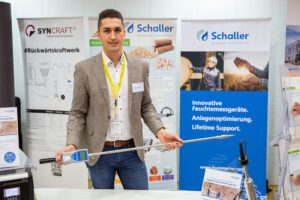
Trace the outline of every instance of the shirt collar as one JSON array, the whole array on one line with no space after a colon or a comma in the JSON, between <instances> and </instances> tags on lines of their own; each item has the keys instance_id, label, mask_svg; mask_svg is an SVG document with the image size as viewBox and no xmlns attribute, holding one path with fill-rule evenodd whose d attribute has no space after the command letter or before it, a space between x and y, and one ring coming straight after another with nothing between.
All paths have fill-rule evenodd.
<instances>
[{"instance_id":1,"label":"shirt collar","mask_svg":"<svg viewBox=\"0 0 300 200\"><path fill-rule=\"evenodd\" d=\"M102 49L102 55L104 59L104 61L107 65L108 67L113 65L114 67L114 64L108 57ZM123 52L121 57L117 66L121 66L123 63L122 64L123 58L122 60L123 56L125 56L124 52Z\"/></svg>"}]
</instances>

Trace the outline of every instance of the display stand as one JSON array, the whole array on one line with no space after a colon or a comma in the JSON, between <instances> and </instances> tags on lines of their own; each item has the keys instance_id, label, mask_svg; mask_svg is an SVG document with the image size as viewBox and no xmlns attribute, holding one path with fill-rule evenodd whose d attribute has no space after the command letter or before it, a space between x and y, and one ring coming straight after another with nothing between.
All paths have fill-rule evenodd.
<instances>
[{"instance_id":1,"label":"display stand","mask_svg":"<svg viewBox=\"0 0 300 200\"><path fill-rule=\"evenodd\" d=\"M278 189L275 198L277 200L279 200L281 195L285 196L285 193L283 185L284 185L284 181L286 173L288 158L288 150L290 145L291 139L291 135L290 135L288 130L287 130L289 118L288 109L288 107L285 100L284 102L283 109L281 116L281 122L279 130L278 130L274 139L272 142L272 147L277 147L279 166L280 166L278 175L279 175L278 185ZM282 141L284 144L284 151L282 154L280 147L282 145Z\"/></svg>"},{"instance_id":2,"label":"display stand","mask_svg":"<svg viewBox=\"0 0 300 200\"><path fill-rule=\"evenodd\" d=\"M273 147L277 147L278 152L279 170L278 174L279 176L278 185L278 189L274 199L279 200L279 199L292 200L296 200L295 190L292 185L293 184L290 180L290 171L289 154L291 143L296 140L292 133L296 131L296 126L300 126L295 123L295 119L292 115L290 111L293 103L293 99L292 98L295 93L300 93L300 77L288 77L287 73L281 72L281 81L282 97L283 107L280 121L281 123L271 144ZM299 79L299 85L297 88L294 84L294 81L291 81L291 79ZM284 70L284 66L282 66L281 69Z\"/></svg>"},{"instance_id":3,"label":"display stand","mask_svg":"<svg viewBox=\"0 0 300 200\"><path fill-rule=\"evenodd\" d=\"M34 187L32 175L31 170L33 166L31 162L27 156L20 150L19 149L20 159L20 166L14 167L12 167L0 168L0 199L7 200L21 199L28 200L34 200Z\"/></svg>"}]
</instances>

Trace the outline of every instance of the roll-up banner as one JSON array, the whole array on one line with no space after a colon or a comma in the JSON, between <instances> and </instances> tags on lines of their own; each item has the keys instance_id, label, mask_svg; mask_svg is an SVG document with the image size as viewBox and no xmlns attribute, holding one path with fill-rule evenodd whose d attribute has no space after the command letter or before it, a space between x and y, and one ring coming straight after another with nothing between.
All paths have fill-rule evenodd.
<instances>
[{"instance_id":1,"label":"roll-up banner","mask_svg":"<svg viewBox=\"0 0 300 200\"><path fill-rule=\"evenodd\" d=\"M300 47L300 23L296 24L286 26L285 55L285 63L282 67L281 74L283 86L283 98L286 102L288 110L294 110L290 114L288 123L290 127L286 130L289 130L285 134L291 136L291 142L286 150L286 144L282 142L279 147L281 157L288 155L288 159L286 163L284 159L280 159L282 166L286 166L287 168L286 172L281 174L283 178L284 177L283 181L284 199L297 199L300 195L300 117L297 113L297 109L296 109L300 102Z\"/></svg>"},{"instance_id":2,"label":"roll-up banner","mask_svg":"<svg viewBox=\"0 0 300 200\"><path fill-rule=\"evenodd\" d=\"M37 170L33 171L35 180L35 187L70 187L87 188L88 182L88 174L86 166L82 164L63 166L63 176L59 178L52 176L50 165L38 165L39 158L52 157L59 150L65 146L66 138L66 125L69 111L71 106L73 89L73 75L76 63L84 59L84 43L83 18L45 18L41 19L18 19L21 38L24 63L26 75L27 129L27 133L28 153L33 162L33 166L37 166Z\"/></svg>"},{"instance_id":3,"label":"roll-up banner","mask_svg":"<svg viewBox=\"0 0 300 200\"><path fill-rule=\"evenodd\" d=\"M169 132L176 132L176 124L177 118L176 113L176 81L177 83L176 74L175 52L176 42L176 19L125 19L125 24L126 38L123 43L124 50L128 55L142 58L146 60L150 63L149 74L150 90L153 103L164 124ZM155 149L147 149L145 159L147 167L149 180L149 189L177 189L177 168L176 151L172 151L163 153ZM91 56L100 53L102 46L97 37L97 18L89 18L89 42ZM144 141L145 145L154 144L159 141L150 131L144 123L143 127ZM120 180L116 177L116 188L120 187Z\"/></svg>"},{"instance_id":4,"label":"roll-up banner","mask_svg":"<svg viewBox=\"0 0 300 200\"><path fill-rule=\"evenodd\" d=\"M266 163L268 92L268 81L270 34L270 20L266 19L247 20L209 20L205 21L195 20L183 20L181 26L181 45L180 122L180 135L184 140L226 134L232 134L236 136L230 139L209 141L195 144L185 145L180 150L179 188L183 190L201 190L205 167L214 168L239 170L241 166L238 161L240 151L239 146L240 141L244 140L246 145L246 152L249 159L249 174L253 179L259 193L266 194Z\"/></svg>"}]
</instances>

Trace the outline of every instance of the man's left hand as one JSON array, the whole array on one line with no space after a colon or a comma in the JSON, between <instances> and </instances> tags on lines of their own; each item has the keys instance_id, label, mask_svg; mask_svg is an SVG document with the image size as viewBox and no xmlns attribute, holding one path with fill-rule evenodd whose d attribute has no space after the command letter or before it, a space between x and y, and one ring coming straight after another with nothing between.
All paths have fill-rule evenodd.
<instances>
[{"instance_id":1,"label":"man's left hand","mask_svg":"<svg viewBox=\"0 0 300 200\"><path fill-rule=\"evenodd\" d=\"M174 133L167 133L163 127L162 129L161 129L157 132L157 136L161 143L166 143L179 142L177 143L171 144L166 146L168 150L174 150L180 148L183 144L183 140L180 138Z\"/></svg>"}]
</instances>

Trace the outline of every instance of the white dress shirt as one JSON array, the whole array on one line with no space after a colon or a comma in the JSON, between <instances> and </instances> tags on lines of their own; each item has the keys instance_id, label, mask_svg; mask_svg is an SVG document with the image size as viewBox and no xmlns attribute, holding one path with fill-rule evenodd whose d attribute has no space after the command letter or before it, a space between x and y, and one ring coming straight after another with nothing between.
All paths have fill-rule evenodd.
<instances>
[{"instance_id":1,"label":"white dress shirt","mask_svg":"<svg viewBox=\"0 0 300 200\"><path fill-rule=\"evenodd\" d=\"M109 93L110 111L111 115L110 122L114 121L112 120L117 120L121 122L122 126L121 136L119 137L112 137L111 132L111 125L109 126L106 137L106 141L127 140L131 139L132 137L130 130L129 112L128 107L128 78L127 61L126 63L123 78L122 84L119 92L118 95L117 116L115 114L115 101L111 87L107 77L106 78ZM112 79L115 86L116 88L120 77L120 73L122 68L122 59L125 55L123 54L119 62L115 68L115 66L113 62L108 58L104 51L102 51L102 54L104 61L107 65L107 67Z\"/></svg>"}]
</instances>

